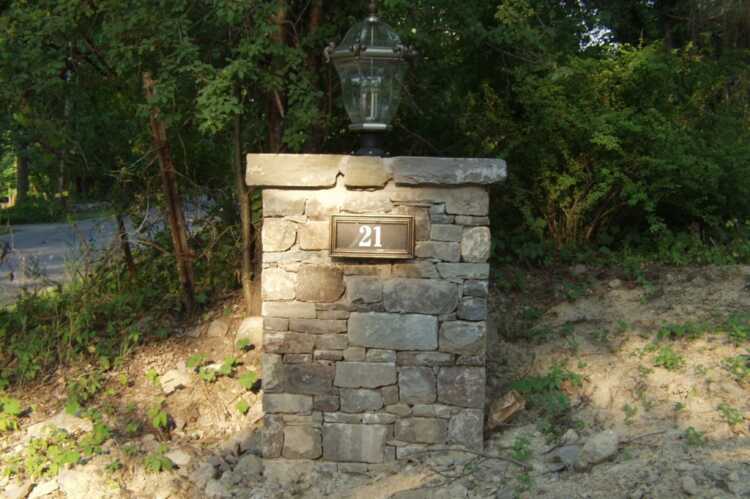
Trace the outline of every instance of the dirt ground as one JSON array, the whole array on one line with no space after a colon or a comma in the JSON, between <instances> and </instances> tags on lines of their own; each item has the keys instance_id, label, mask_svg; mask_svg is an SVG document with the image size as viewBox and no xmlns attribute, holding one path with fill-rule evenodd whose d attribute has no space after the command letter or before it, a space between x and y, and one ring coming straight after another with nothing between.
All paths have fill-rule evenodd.
<instances>
[{"instance_id":1,"label":"dirt ground","mask_svg":"<svg viewBox=\"0 0 750 499\"><path fill-rule=\"evenodd\" d=\"M631 273L581 266L541 270L501 268L494 272L490 304L487 409L515 388L527 407L486 433L485 452L474 455L452 449L421 454L375 469L337 469L335 465L259 459L260 394L257 383L250 391L238 382L244 372L260 371L258 351L240 349L234 340L242 318L236 300L231 300L162 342L140 348L107 373L102 386L88 405L99 409L113 434L100 453L54 476L32 480L1 479L7 497L92 497L395 498L605 498L750 497L750 267L646 268ZM0 436L3 467L15 453L23 452L42 425L51 422L72 432L85 431L85 419L64 416L66 385L82 373L80 368L59 372L39 385L12 393L32 409L21 418L21 430ZM207 382L187 363L198 353L212 370L231 356L238 361L228 374ZM552 407L523 381L545 381L555 372L566 374L556 390L546 385L535 389L564 395L565 404ZM165 455L177 466L171 471L148 473L144 462L155 455ZM168 429L152 427L153 407L160 406L169 417ZM167 394L163 384L176 376L183 381L181 388ZM593 452L599 457L587 461L579 457ZM594 448L601 437L610 447Z\"/></svg>"}]
</instances>

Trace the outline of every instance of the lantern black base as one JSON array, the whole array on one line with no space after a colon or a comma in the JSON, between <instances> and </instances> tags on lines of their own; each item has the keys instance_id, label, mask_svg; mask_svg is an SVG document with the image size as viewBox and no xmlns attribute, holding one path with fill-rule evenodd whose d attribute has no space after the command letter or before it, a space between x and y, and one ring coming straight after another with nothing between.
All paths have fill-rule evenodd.
<instances>
[{"instance_id":1,"label":"lantern black base","mask_svg":"<svg viewBox=\"0 0 750 499\"><path fill-rule=\"evenodd\" d=\"M360 147L354 154L358 156L372 156L381 157L385 155L383 148L383 142L384 138L383 133L373 132L360 132Z\"/></svg>"}]
</instances>

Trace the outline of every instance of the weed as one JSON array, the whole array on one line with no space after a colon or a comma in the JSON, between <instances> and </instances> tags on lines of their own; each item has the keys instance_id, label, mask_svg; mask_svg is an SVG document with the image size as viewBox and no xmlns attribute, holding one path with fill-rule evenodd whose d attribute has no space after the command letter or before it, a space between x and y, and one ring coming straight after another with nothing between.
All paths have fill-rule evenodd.
<instances>
[{"instance_id":1,"label":"weed","mask_svg":"<svg viewBox=\"0 0 750 499\"><path fill-rule=\"evenodd\" d=\"M206 366L199 369L199 375L200 379L207 383L213 383L217 378L217 374L216 370L210 367Z\"/></svg>"},{"instance_id":2,"label":"weed","mask_svg":"<svg viewBox=\"0 0 750 499\"><path fill-rule=\"evenodd\" d=\"M237 348L241 351L247 351L251 350L253 346L250 340L245 338L244 338L237 341Z\"/></svg>"},{"instance_id":3,"label":"weed","mask_svg":"<svg viewBox=\"0 0 750 499\"><path fill-rule=\"evenodd\" d=\"M623 407L623 411L625 415L625 424L629 425L633 423L633 419L634 419L638 412L638 408L630 405L626 403Z\"/></svg>"},{"instance_id":4,"label":"weed","mask_svg":"<svg viewBox=\"0 0 750 499\"><path fill-rule=\"evenodd\" d=\"M662 326L657 333L657 339L660 340L684 340L682 339L693 340L699 338L704 335L709 328L709 325L698 323L685 323L681 324L671 324Z\"/></svg>"},{"instance_id":5,"label":"weed","mask_svg":"<svg viewBox=\"0 0 750 499\"><path fill-rule=\"evenodd\" d=\"M238 381L242 387L246 390L251 390L257 381L257 376L255 372L251 371L246 371L240 375Z\"/></svg>"},{"instance_id":6,"label":"weed","mask_svg":"<svg viewBox=\"0 0 750 499\"><path fill-rule=\"evenodd\" d=\"M530 376L516 381L511 387L524 395L531 409L538 411L541 417L539 424L545 433L555 436L567 426L570 410L570 401L562 388L564 383L569 383L574 386L582 386L581 376L566 369L560 365L554 365L547 374L539 376Z\"/></svg>"},{"instance_id":7,"label":"weed","mask_svg":"<svg viewBox=\"0 0 750 499\"><path fill-rule=\"evenodd\" d=\"M592 332L591 334L593 342L598 344L605 345L609 344L609 331L606 329L599 329Z\"/></svg>"},{"instance_id":8,"label":"weed","mask_svg":"<svg viewBox=\"0 0 750 499\"><path fill-rule=\"evenodd\" d=\"M6 476L13 476L36 479L44 477L55 477L61 469L77 464L81 458L76 442L68 433L62 430L56 429L45 438L33 438L22 451L5 459L6 466L3 471Z\"/></svg>"},{"instance_id":9,"label":"weed","mask_svg":"<svg viewBox=\"0 0 750 499\"><path fill-rule=\"evenodd\" d=\"M665 346L660 349L658 354L653 361L654 366L661 367L671 371L677 370L684 366L685 362L684 358L679 354L675 352L670 346Z\"/></svg>"},{"instance_id":10,"label":"weed","mask_svg":"<svg viewBox=\"0 0 750 499\"><path fill-rule=\"evenodd\" d=\"M245 415L249 411L250 407L249 403L245 400L244 399L240 399L237 403L235 407L240 414Z\"/></svg>"},{"instance_id":11,"label":"weed","mask_svg":"<svg viewBox=\"0 0 750 499\"><path fill-rule=\"evenodd\" d=\"M523 309L521 313L521 320L528 322L534 322L542 318L545 313L540 309L532 306L528 306Z\"/></svg>"},{"instance_id":12,"label":"weed","mask_svg":"<svg viewBox=\"0 0 750 499\"><path fill-rule=\"evenodd\" d=\"M151 368L145 373L146 380L147 379L152 386L158 387L159 385L159 381L160 377L158 373L155 369Z\"/></svg>"},{"instance_id":13,"label":"weed","mask_svg":"<svg viewBox=\"0 0 750 499\"><path fill-rule=\"evenodd\" d=\"M737 345L750 341L750 314L735 314L728 319L725 325L729 338Z\"/></svg>"},{"instance_id":14,"label":"weed","mask_svg":"<svg viewBox=\"0 0 750 499\"><path fill-rule=\"evenodd\" d=\"M167 430L169 422L169 417L167 413L163 408L164 400L160 400L158 403L151 407L148 411L148 416L153 427L158 430Z\"/></svg>"},{"instance_id":15,"label":"weed","mask_svg":"<svg viewBox=\"0 0 750 499\"><path fill-rule=\"evenodd\" d=\"M219 375L226 376L231 376L233 373L238 363L237 359L233 357L229 357L224 360L220 366L217 371Z\"/></svg>"},{"instance_id":16,"label":"weed","mask_svg":"<svg viewBox=\"0 0 750 499\"><path fill-rule=\"evenodd\" d=\"M141 423L137 421L128 421L125 428L125 433L129 436L131 437L135 436L140 433L141 429Z\"/></svg>"},{"instance_id":17,"label":"weed","mask_svg":"<svg viewBox=\"0 0 750 499\"><path fill-rule=\"evenodd\" d=\"M728 371L736 381L743 383L750 380L750 354L746 354L733 357L727 358L722 361L722 367Z\"/></svg>"},{"instance_id":18,"label":"weed","mask_svg":"<svg viewBox=\"0 0 750 499\"><path fill-rule=\"evenodd\" d=\"M688 446L699 447L705 445L705 438L703 433L697 430L693 426L688 427L685 433L685 436Z\"/></svg>"},{"instance_id":19,"label":"weed","mask_svg":"<svg viewBox=\"0 0 750 499\"><path fill-rule=\"evenodd\" d=\"M133 444L127 444L122 447L122 449L123 453L127 456L131 458L137 456L140 452L137 446Z\"/></svg>"},{"instance_id":20,"label":"weed","mask_svg":"<svg viewBox=\"0 0 750 499\"><path fill-rule=\"evenodd\" d=\"M566 299L570 302L574 302L583 297L588 293L590 289L587 285L580 283L568 282L564 282L562 292Z\"/></svg>"},{"instance_id":21,"label":"weed","mask_svg":"<svg viewBox=\"0 0 750 499\"><path fill-rule=\"evenodd\" d=\"M743 422L745 418L741 411L736 408L729 405L725 403L721 403L718 407L718 411L719 411L723 419L731 426L735 426Z\"/></svg>"},{"instance_id":22,"label":"weed","mask_svg":"<svg viewBox=\"0 0 750 499\"><path fill-rule=\"evenodd\" d=\"M680 402L676 402L673 406L673 411L676 413L680 413L686 409L686 405L684 403Z\"/></svg>"},{"instance_id":23,"label":"weed","mask_svg":"<svg viewBox=\"0 0 750 499\"><path fill-rule=\"evenodd\" d=\"M174 463L168 458L165 455L168 449L165 445L161 445L158 449L144 458L144 467L148 473L160 473L164 471L171 471L174 467Z\"/></svg>"},{"instance_id":24,"label":"weed","mask_svg":"<svg viewBox=\"0 0 750 499\"><path fill-rule=\"evenodd\" d=\"M23 412L21 403L16 399L4 396L0 396L0 432L4 432L15 431L19 429L19 418Z\"/></svg>"},{"instance_id":25,"label":"weed","mask_svg":"<svg viewBox=\"0 0 750 499\"><path fill-rule=\"evenodd\" d=\"M107 464L105 468L106 471L110 473L114 473L122 469L123 468L123 464L121 463L119 459L114 459L114 460Z\"/></svg>"},{"instance_id":26,"label":"weed","mask_svg":"<svg viewBox=\"0 0 750 499\"><path fill-rule=\"evenodd\" d=\"M515 488L515 493L519 495L529 491L532 489L534 484L533 479L529 473L522 473L516 477L517 484Z\"/></svg>"},{"instance_id":27,"label":"weed","mask_svg":"<svg viewBox=\"0 0 750 499\"><path fill-rule=\"evenodd\" d=\"M194 354L189 357L185 365L190 369L196 370L203 366L207 360L206 356L202 354Z\"/></svg>"},{"instance_id":28,"label":"weed","mask_svg":"<svg viewBox=\"0 0 750 499\"><path fill-rule=\"evenodd\" d=\"M639 373L639 377L643 379L647 378L648 376L654 372L655 371L651 368L646 367L642 365L638 366Z\"/></svg>"}]
</instances>

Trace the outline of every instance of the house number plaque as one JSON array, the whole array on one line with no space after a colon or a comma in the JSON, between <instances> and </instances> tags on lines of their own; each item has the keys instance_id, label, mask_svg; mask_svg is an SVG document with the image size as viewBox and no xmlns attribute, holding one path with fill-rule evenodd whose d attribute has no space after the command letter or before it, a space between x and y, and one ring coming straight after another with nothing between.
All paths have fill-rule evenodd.
<instances>
[{"instance_id":1,"label":"house number plaque","mask_svg":"<svg viewBox=\"0 0 750 499\"><path fill-rule=\"evenodd\" d=\"M408 216L331 216L330 247L332 257L355 258L409 259L414 257L415 237L415 222L414 217Z\"/></svg>"}]
</instances>

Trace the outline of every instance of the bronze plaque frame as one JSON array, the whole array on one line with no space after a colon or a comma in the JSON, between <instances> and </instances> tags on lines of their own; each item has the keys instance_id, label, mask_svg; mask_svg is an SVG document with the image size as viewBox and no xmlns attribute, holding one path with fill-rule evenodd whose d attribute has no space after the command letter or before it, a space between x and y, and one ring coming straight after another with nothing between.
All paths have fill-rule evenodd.
<instances>
[{"instance_id":1,"label":"bronze plaque frame","mask_svg":"<svg viewBox=\"0 0 750 499\"><path fill-rule=\"evenodd\" d=\"M330 223L330 253L332 257L343 258L386 259L413 259L415 251L415 218L411 216L358 216L332 215ZM368 247L364 248L348 246L349 247L337 247L339 224L352 224L359 227L367 226L371 227L371 232L376 227L387 226L389 230L384 233L385 237L384 248ZM392 233L393 229L398 230L399 237L396 239L403 239L405 247L393 247L393 244L387 244L394 239Z\"/></svg>"}]
</instances>

